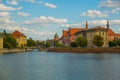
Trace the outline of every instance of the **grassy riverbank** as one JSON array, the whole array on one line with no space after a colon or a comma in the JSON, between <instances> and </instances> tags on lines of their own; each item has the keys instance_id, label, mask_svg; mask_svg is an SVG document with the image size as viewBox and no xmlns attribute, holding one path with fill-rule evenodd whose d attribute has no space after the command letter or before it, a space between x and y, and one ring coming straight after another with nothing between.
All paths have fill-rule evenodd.
<instances>
[{"instance_id":1,"label":"grassy riverbank","mask_svg":"<svg viewBox=\"0 0 120 80\"><path fill-rule=\"evenodd\" d=\"M120 53L120 48L50 48L49 47L48 52L65 52L78 53Z\"/></svg>"}]
</instances>

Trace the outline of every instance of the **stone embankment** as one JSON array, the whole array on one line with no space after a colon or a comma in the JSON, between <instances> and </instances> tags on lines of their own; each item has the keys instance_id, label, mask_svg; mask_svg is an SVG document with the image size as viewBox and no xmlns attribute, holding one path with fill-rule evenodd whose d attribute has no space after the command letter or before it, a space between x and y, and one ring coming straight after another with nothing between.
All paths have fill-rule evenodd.
<instances>
[{"instance_id":1,"label":"stone embankment","mask_svg":"<svg viewBox=\"0 0 120 80\"><path fill-rule=\"evenodd\" d=\"M65 49L61 48L50 48L49 47L48 52L65 52L78 53L120 53L120 48L63 48Z\"/></svg>"},{"instance_id":2,"label":"stone embankment","mask_svg":"<svg viewBox=\"0 0 120 80\"><path fill-rule=\"evenodd\" d=\"M17 52L21 52L32 51L34 49L26 48L24 49L0 49L0 53L8 53Z\"/></svg>"}]
</instances>

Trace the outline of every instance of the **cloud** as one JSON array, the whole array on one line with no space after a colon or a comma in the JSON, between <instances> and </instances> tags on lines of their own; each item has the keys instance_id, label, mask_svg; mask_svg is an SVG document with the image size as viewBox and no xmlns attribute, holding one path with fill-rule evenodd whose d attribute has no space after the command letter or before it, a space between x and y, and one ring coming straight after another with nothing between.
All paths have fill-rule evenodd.
<instances>
[{"instance_id":1,"label":"cloud","mask_svg":"<svg viewBox=\"0 0 120 80\"><path fill-rule=\"evenodd\" d=\"M53 4L49 3L45 3L45 6L51 8L57 8L57 6Z\"/></svg>"},{"instance_id":2,"label":"cloud","mask_svg":"<svg viewBox=\"0 0 120 80\"><path fill-rule=\"evenodd\" d=\"M113 14L117 14L120 10L120 8L114 8L116 9L112 9L111 13Z\"/></svg>"},{"instance_id":3,"label":"cloud","mask_svg":"<svg viewBox=\"0 0 120 80\"><path fill-rule=\"evenodd\" d=\"M17 14L21 16L30 16L30 14L23 12L18 12Z\"/></svg>"},{"instance_id":4,"label":"cloud","mask_svg":"<svg viewBox=\"0 0 120 80\"><path fill-rule=\"evenodd\" d=\"M98 7L109 8L116 8L120 7L120 0L104 0L101 2L100 3L98 6Z\"/></svg>"},{"instance_id":5,"label":"cloud","mask_svg":"<svg viewBox=\"0 0 120 80\"><path fill-rule=\"evenodd\" d=\"M37 18L35 18L29 21L25 21L25 24L33 25L36 24L34 25L40 24L38 25L43 25L56 24L63 24L67 22L67 19L62 19L51 17L41 16Z\"/></svg>"},{"instance_id":6,"label":"cloud","mask_svg":"<svg viewBox=\"0 0 120 80\"><path fill-rule=\"evenodd\" d=\"M12 5L18 5L18 4L17 0L6 0L6 3Z\"/></svg>"},{"instance_id":7,"label":"cloud","mask_svg":"<svg viewBox=\"0 0 120 80\"><path fill-rule=\"evenodd\" d=\"M80 15L82 16L86 16L94 18L97 17L102 18L103 17L107 17L109 16L105 13L103 13L97 10L89 10L86 12L84 12Z\"/></svg>"},{"instance_id":8,"label":"cloud","mask_svg":"<svg viewBox=\"0 0 120 80\"><path fill-rule=\"evenodd\" d=\"M3 5L5 4L0 4L0 11L10 11L21 10L22 8L23 7L14 8L9 6Z\"/></svg>"},{"instance_id":9,"label":"cloud","mask_svg":"<svg viewBox=\"0 0 120 80\"><path fill-rule=\"evenodd\" d=\"M9 12L0 12L0 17L8 17L9 16Z\"/></svg>"}]
</instances>

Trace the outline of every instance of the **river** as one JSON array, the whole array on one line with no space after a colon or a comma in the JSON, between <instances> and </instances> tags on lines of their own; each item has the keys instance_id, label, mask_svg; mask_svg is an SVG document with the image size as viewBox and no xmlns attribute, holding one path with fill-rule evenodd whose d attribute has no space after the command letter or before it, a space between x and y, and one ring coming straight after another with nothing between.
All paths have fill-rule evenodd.
<instances>
[{"instance_id":1,"label":"river","mask_svg":"<svg viewBox=\"0 0 120 80\"><path fill-rule=\"evenodd\" d=\"M114 53L116 54L103 53L105 54L95 54L91 53L85 54L67 53L62 53L44 52L38 52L37 50L33 50L35 51L29 52L14 53L0 54L0 80L120 80L120 54Z\"/></svg>"}]
</instances>

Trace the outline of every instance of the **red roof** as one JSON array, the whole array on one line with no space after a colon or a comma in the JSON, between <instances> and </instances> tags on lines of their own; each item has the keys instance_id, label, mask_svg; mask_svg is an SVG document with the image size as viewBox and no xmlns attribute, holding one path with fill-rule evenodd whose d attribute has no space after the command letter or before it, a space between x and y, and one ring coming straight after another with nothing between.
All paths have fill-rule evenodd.
<instances>
[{"instance_id":1,"label":"red roof","mask_svg":"<svg viewBox=\"0 0 120 80\"><path fill-rule=\"evenodd\" d=\"M63 30L63 37L66 37L67 36L67 32L69 31Z\"/></svg>"},{"instance_id":2,"label":"red roof","mask_svg":"<svg viewBox=\"0 0 120 80\"><path fill-rule=\"evenodd\" d=\"M119 36L120 38L120 34L116 34L118 38Z\"/></svg>"},{"instance_id":3,"label":"red roof","mask_svg":"<svg viewBox=\"0 0 120 80\"><path fill-rule=\"evenodd\" d=\"M74 35L75 33L79 31L84 30L83 28L69 28L69 33L70 35Z\"/></svg>"},{"instance_id":4,"label":"red roof","mask_svg":"<svg viewBox=\"0 0 120 80\"><path fill-rule=\"evenodd\" d=\"M16 30L16 32L15 30L12 34L13 37L26 37L24 34Z\"/></svg>"},{"instance_id":5,"label":"red roof","mask_svg":"<svg viewBox=\"0 0 120 80\"><path fill-rule=\"evenodd\" d=\"M108 35L115 35L115 32L110 29L108 29Z\"/></svg>"}]
</instances>

